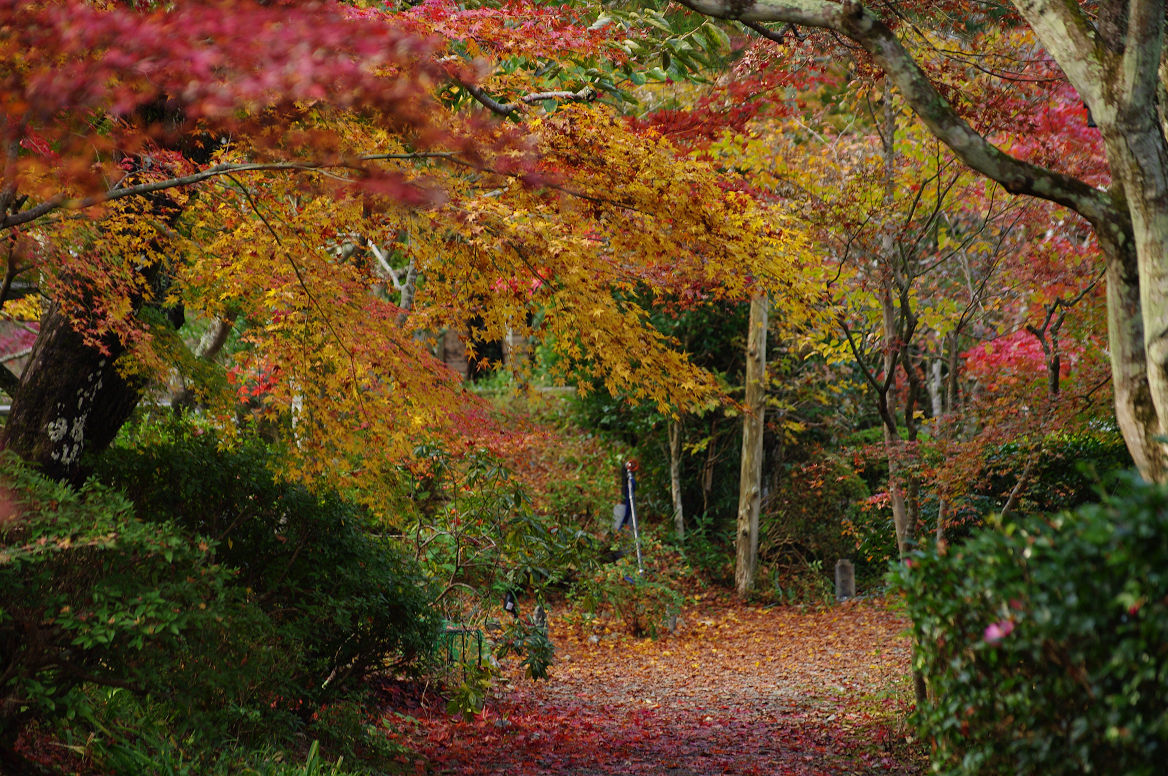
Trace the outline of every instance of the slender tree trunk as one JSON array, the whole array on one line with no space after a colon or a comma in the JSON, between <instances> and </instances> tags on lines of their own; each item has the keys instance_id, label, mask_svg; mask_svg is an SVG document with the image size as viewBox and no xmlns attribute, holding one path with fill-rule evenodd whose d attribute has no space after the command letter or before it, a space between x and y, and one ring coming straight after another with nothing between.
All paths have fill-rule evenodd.
<instances>
[{"instance_id":1,"label":"slender tree trunk","mask_svg":"<svg viewBox=\"0 0 1168 776\"><path fill-rule=\"evenodd\" d=\"M913 532L912 509L906 498L907 479L903 472L904 443L901 438L894 391L894 375L909 343L901 330L901 321L908 313L907 309L896 310L896 300L900 297L896 284L897 252L892 229L886 224L882 231L879 261L882 340L884 344L882 367L884 386L878 398L886 457L889 469L889 487L898 551L901 558L906 556ZM890 213L895 202L895 172L896 156L895 137L897 126L891 83L886 79L883 85L883 107L880 119L883 152L883 205Z\"/></svg>"},{"instance_id":2,"label":"slender tree trunk","mask_svg":"<svg viewBox=\"0 0 1168 776\"><path fill-rule=\"evenodd\" d=\"M885 422L883 429L886 456L889 466L889 489L899 558L905 558L912 543L915 527L911 519L911 512L906 496L905 480L907 479L903 464L903 441L899 437L899 430Z\"/></svg>"},{"instance_id":3,"label":"slender tree trunk","mask_svg":"<svg viewBox=\"0 0 1168 776\"><path fill-rule=\"evenodd\" d=\"M711 419L707 428L708 440L706 447L706 454L702 469L701 479L702 501L702 516L708 516L710 512L710 504L713 488L713 483L715 468L718 460L718 456L715 451L715 433L713 415L710 415Z\"/></svg>"},{"instance_id":4,"label":"slender tree trunk","mask_svg":"<svg viewBox=\"0 0 1168 776\"><path fill-rule=\"evenodd\" d=\"M668 424L670 481L675 535L679 541L684 540L685 531L683 506L681 490L681 425L679 420L670 420Z\"/></svg>"},{"instance_id":5,"label":"slender tree trunk","mask_svg":"<svg viewBox=\"0 0 1168 776\"><path fill-rule=\"evenodd\" d=\"M908 351L915 325L908 292L909 275L906 267L903 271L903 280L898 284L898 253L892 232L886 224L881 237L881 284L882 331L884 346L883 373L885 381L879 399L885 447L889 468L889 485L899 557L904 560L912 543L919 514L919 483L916 474L903 466L906 456L905 442L901 439L895 403L895 371L901 364L910 384L904 414L911 441L915 439L914 413L918 384ZM884 181L883 203L888 213L892 212L895 201L896 140L897 120L894 104L891 81L886 77L883 84L882 130ZM918 707L927 702L927 686L923 673L914 666L911 671L915 699ZM894 305L894 297L901 304L898 311Z\"/></svg>"},{"instance_id":6,"label":"slender tree trunk","mask_svg":"<svg viewBox=\"0 0 1168 776\"><path fill-rule=\"evenodd\" d=\"M941 356L930 361L930 372L928 386L929 391L933 418L940 418L944 412L944 384L942 371L943 365Z\"/></svg>"},{"instance_id":7,"label":"slender tree trunk","mask_svg":"<svg viewBox=\"0 0 1168 776\"><path fill-rule=\"evenodd\" d=\"M751 300L745 380L746 386L744 425L741 462L740 489L737 521L735 586L739 595L746 596L754 586L757 563L759 520L761 493L765 396L767 297L756 297Z\"/></svg>"},{"instance_id":8,"label":"slender tree trunk","mask_svg":"<svg viewBox=\"0 0 1168 776\"><path fill-rule=\"evenodd\" d=\"M959 374L960 361L958 345L958 331L947 334L946 343L948 347L948 373L946 381L944 408L946 412L954 412L959 408L960 402Z\"/></svg>"}]
</instances>

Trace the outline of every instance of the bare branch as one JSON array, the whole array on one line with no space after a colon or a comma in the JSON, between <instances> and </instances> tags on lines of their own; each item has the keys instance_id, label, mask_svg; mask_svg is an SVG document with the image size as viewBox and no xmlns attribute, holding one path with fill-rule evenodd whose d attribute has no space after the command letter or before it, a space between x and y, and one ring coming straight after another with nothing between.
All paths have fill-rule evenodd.
<instances>
[{"instance_id":1,"label":"bare branch","mask_svg":"<svg viewBox=\"0 0 1168 776\"><path fill-rule=\"evenodd\" d=\"M739 21L743 26L753 31L762 37L775 42L781 43L785 42L786 36L790 34L800 41L804 40L805 36L801 34L793 24L788 24L778 31L768 28L757 22L745 21Z\"/></svg>"},{"instance_id":2,"label":"bare branch","mask_svg":"<svg viewBox=\"0 0 1168 776\"><path fill-rule=\"evenodd\" d=\"M564 101L591 101L598 95L591 85L585 85L580 91L552 91L529 94L521 97L515 102L505 103L500 102L489 95L480 87L467 83L459 84L476 100L492 111L500 115L507 116L512 115L526 106L543 100L552 99Z\"/></svg>"}]
</instances>

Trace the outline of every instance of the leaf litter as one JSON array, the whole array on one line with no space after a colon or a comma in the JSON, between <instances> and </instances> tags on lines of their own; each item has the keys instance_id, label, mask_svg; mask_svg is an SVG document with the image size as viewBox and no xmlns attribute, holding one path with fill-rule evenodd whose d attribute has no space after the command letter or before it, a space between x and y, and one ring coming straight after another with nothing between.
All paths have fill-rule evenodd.
<instances>
[{"instance_id":1,"label":"leaf litter","mask_svg":"<svg viewBox=\"0 0 1168 776\"><path fill-rule=\"evenodd\" d=\"M928 763L905 720L911 708L910 649L903 619L880 600L851 601L816 610L748 605L723 595L699 596L685 609L675 631L655 640L634 638L619 631L619 623L552 618L549 626L557 654L550 681L535 683L523 678L519 665L507 663L482 712L470 719L446 712L445 700L432 689L383 686L381 695L385 709L417 720L400 735L423 759L413 764L419 773L461 775L488 774L570 776L647 776L923 774Z\"/></svg>"}]
</instances>

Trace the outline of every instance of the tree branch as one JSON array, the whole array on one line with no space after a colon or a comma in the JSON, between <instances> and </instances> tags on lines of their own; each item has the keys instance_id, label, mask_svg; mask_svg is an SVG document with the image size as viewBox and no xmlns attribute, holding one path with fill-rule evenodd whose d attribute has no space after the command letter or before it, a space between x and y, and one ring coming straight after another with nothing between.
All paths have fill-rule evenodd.
<instances>
[{"instance_id":1,"label":"tree branch","mask_svg":"<svg viewBox=\"0 0 1168 776\"><path fill-rule=\"evenodd\" d=\"M60 209L81 209L131 196L141 196L159 191L192 185L216 177L255 171L317 171L335 168L351 168L362 162L404 160L441 159L457 160L453 152L417 152L413 153L393 153L364 155L350 161L312 162L267 162L220 164L186 176L115 188L86 197L69 199L63 196L55 196L19 213L5 214L0 223L0 231L37 220L47 214Z\"/></svg>"},{"instance_id":2,"label":"tree branch","mask_svg":"<svg viewBox=\"0 0 1168 776\"><path fill-rule=\"evenodd\" d=\"M1029 195L1061 204L1081 214L1098 229L1111 229L1124 220L1109 195L1078 179L1019 160L1001 151L971 127L945 99L891 30L873 13L853 0L836 3L825 0L679 0L687 7L710 16L749 22L786 22L832 30L858 43L886 73L911 107L934 135L948 146L965 164L999 183L1011 193ZM1028 5L1055 4L1049 0L1035 0Z\"/></svg>"},{"instance_id":3,"label":"tree branch","mask_svg":"<svg viewBox=\"0 0 1168 776\"><path fill-rule=\"evenodd\" d=\"M595 99L597 93L590 85L586 85L580 90L576 92L568 91L552 91L529 94L521 97L515 102L505 103L500 102L490 96L480 87L467 83L459 84L476 100L492 111L500 115L507 116L512 115L526 106L547 99L553 99L565 101L589 101Z\"/></svg>"},{"instance_id":4,"label":"tree branch","mask_svg":"<svg viewBox=\"0 0 1168 776\"><path fill-rule=\"evenodd\" d=\"M1102 85L1108 80L1104 74L1109 56L1115 55L1096 45L1096 35L1092 26L1077 3L1068 3L1061 0L1012 0L1013 4L1040 38L1046 51L1053 57L1078 93L1088 105L1097 121L1102 117L1107 120L1107 106L1102 99Z\"/></svg>"},{"instance_id":5,"label":"tree branch","mask_svg":"<svg viewBox=\"0 0 1168 776\"><path fill-rule=\"evenodd\" d=\"M804 38L793 24L788 24L778 31L768 28L757 22L745 21L739 21L744 27L753 31L758 35L774 42L783 43L788 33L792 34L796 39L802 41Z\"/></svg>"}]
</instances>

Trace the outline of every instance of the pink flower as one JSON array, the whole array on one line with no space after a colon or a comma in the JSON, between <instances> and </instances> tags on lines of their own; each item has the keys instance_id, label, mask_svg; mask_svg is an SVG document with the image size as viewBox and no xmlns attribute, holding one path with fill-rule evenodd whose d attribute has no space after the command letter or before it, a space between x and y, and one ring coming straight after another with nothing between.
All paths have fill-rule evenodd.
<instances>
[{"instance_id":1,"label":"pink flower","mask_svg":"<svg viewBox=\"0 0 1168 776\"><path fill-rule=\"evenodd\" d=\"M993 644L998 642L1014 630L1015 625L1012 620L1005 620L998 623L990 624L985 630L983 639L988 643Z\"/></svg>"}]
</instances>

